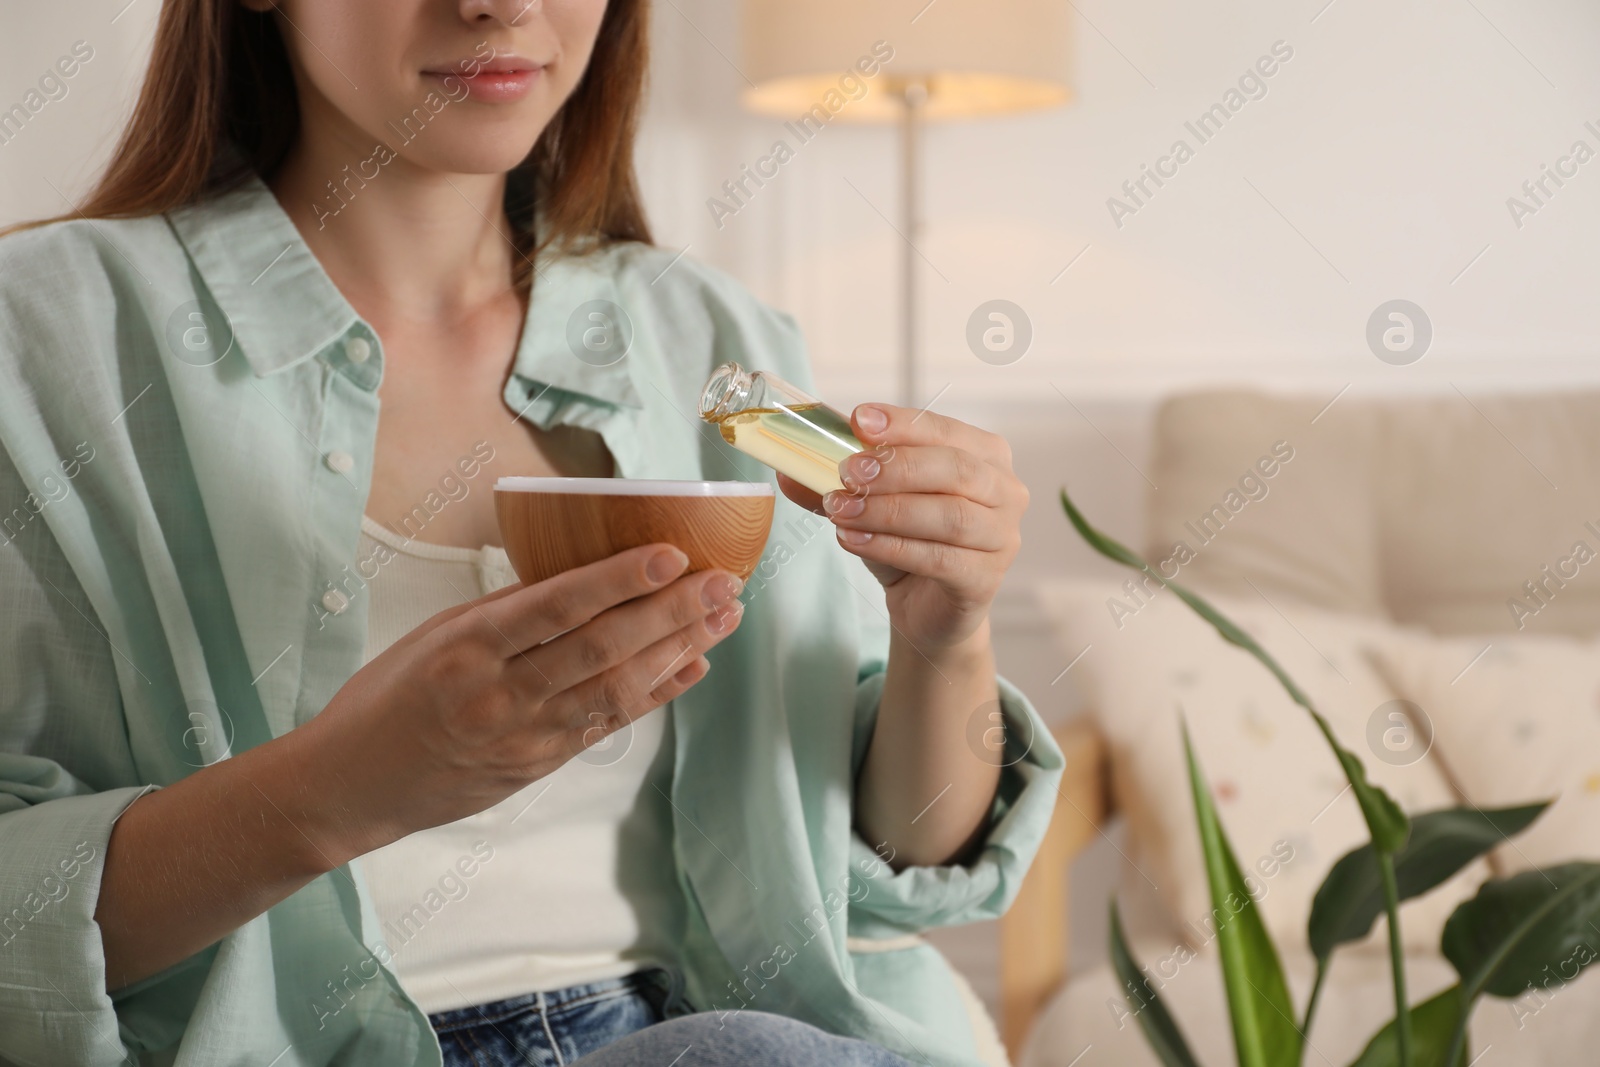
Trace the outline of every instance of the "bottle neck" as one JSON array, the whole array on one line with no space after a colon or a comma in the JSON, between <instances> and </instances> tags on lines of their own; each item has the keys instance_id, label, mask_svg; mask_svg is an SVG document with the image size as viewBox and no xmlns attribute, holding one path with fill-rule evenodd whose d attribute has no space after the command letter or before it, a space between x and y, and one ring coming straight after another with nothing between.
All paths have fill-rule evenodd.
<instances>
[{"instance_id":1,"label":"bottle neck","mask_svg":"<svg viewBox=\"0 0 1600 1067\"><path fill-rule=\"evenodd\" d=\"M754 386L754 375L736 363L730 362L716 368L702 390L699 407L701 417L709 421L716 421L749 406Z\"/></svg>"}]
</instances>

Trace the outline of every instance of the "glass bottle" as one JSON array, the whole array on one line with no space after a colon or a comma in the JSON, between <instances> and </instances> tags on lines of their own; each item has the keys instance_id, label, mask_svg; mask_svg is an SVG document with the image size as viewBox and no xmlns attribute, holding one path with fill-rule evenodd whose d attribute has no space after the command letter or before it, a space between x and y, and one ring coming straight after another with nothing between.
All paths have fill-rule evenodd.
<instances>
[{"instance_id":1,"label":"glass bottle","mask_svg":"<svg viewBox=\"0 0 1600 1067\"><path fill-rule=\"evenodd\" d=\"M699 406L701 418L718 426L724 441L822 495L843 488L837 465L851 454L868 450L852 433L848 417L767 371L748 371L733 361L716 367L702 389Z\"/></svg>"}]
</instances>

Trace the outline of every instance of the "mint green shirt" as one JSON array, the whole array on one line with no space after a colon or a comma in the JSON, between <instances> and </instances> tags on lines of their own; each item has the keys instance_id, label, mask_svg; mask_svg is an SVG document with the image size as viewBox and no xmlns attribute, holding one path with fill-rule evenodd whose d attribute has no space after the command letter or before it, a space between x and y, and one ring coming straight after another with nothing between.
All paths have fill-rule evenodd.
<instances>
[{"instance_id":1,"label":"mint green shirt","mask_svg":"<svg viewBox=\"0 0 1600 1067\"><path fill-rule=\"evenodd\" d=\"M374 452L384 354L379 338L335 288L264 184L255 179L237 191L163 218L60 223L0 240L0 1063L65 1065L176 1064L209 1067L439 1065L438 1041L397 980L357 862L323 875L195 957L109 996L95 908L111 824L132 801L205 765L285 733L315 716L362 663L367 597L343 595L352 583ZM888 643L881 588L817 518L781 498L766 556L747 587L742 627L712 652L709 678L668 706L673 780L660 825L672 838L682 908L673 975L697 1010L769 1010L878 1042L920 1063L972 1066L974 1043L947 966L930 946L866 945L941 925L996 917L1011 902L1050 817L1062 758L1032 706L1002 681L1008 756L985 848L970 866L891 868L852 829L852 785L874 723ZM695 416L698 388L714 365L732 359L809 387L810 374L796 325L721 274L657 248L625 243L596 253L542 259L504 401L538 427L572 424L600 432L622 477L773 480L772 472L729 448ZM627 354L584 348L589 300L623 308ZM975 709L967 736L980 739L993 709Z\"/></svg>"}]
</instances>

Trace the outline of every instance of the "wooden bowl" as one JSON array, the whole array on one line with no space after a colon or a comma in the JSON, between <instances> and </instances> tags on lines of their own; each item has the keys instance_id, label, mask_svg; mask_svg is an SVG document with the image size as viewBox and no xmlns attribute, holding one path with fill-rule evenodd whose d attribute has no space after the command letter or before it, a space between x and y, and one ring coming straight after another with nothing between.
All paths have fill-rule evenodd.
<instances>
[{"instance_id":1,"label":"wooden bowl","mask_svg":"<svg viewBox=\"0 0 1600 1067\"><path fill-rule=\"evenodd\" d=\"M771 529L775 502L772 487L767 483L540 477L502 477L494 490L497 518L507 555L521 582L529 585L634 547L659 542L675 545L689 557L688 571L719 568L747 579L758 563Z\"/></svg>"}]
</instances>

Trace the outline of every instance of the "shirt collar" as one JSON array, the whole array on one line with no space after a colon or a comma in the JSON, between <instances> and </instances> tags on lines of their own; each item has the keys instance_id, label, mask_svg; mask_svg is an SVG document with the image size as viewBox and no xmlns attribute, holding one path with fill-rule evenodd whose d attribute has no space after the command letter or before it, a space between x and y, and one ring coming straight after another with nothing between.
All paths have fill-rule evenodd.
<instances>
[{"instance_id":1,"label":"shirt collar","mask_svg":"<svg viewBox=\"0 0 1600 1067\"><path fill-rule=\"evenodd\" d=\"M616 283L620 245L580 254L546 252L538 256L529 307L512 372L532 382L537 382L603 401L617 407L643 408L635 376L638 317L630 314Z\"/></svg>"},{"instance_id":2,"label":"shirt collar","mask_svg":"<svg viewBox=\"0 0 1600 1067\"><path fill-rule=\"evenodd\" d=\"M240 187L169 213L169 222L227 321L255 376L265 377L311 358L344 335L360 317L334 285L264 182L253 176Z\"/></svg>"},{"instance_id":3,"label":"shirt collar","mask_svg":"<svg viewBox=\"0 0 1600 1067\"><path fill-rule=\"evenodd\" d=\"M235 189L168 213L169 222L220 309L255 376L265 377L314 357L348 334L361 318L328 276L270 190L258 176L252 176ZM581 254L543 252L536 257L532 296L511 369L516 376L620 407L643 408L632 368L635 320L626 311L614 280L615 247Z\"/></svg>"}]
</instances>

